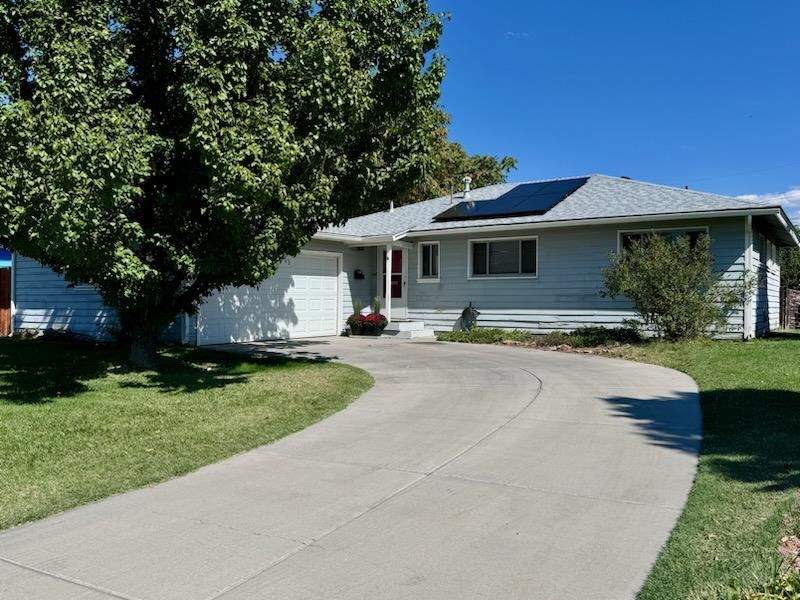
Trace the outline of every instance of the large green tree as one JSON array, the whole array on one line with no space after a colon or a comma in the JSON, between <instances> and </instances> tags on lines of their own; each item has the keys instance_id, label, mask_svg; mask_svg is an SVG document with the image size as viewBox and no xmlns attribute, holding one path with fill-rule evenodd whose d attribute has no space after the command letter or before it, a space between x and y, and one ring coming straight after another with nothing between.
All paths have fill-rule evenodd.
<instances>
[{"instance_id":1,"label":"large green tree","mask_svg":"<svg viewBox=\"0 0 800 600\"><path fill-rule=\"evenodd\" d=\"M415 186L397 199L398 204L408 204L424 200L448 195L463 190L463 178L469 176L472 180L472 187L479 187L506 182L509 172L517 167L517 160L510 156L498 157L490 155L469 155L462 145L448 140L446 130L442 127L432 147L422 176Z\"/></svg>"},{"instance_id":2,"label":"large green tree","mask_svg":"<svg viewBox=\"0 0 800 600\"><path fill-rule=\"evenodd\" d=\"M285 256L295 254L315 231L403 195L418 179L445 120L437 105L444 64L436 52L442 21L420 0L0 0L0 243L63 274L68 282L92 284L117 312L121 328L132 338L132 360L142 366L154 361L156 336L179 314L195 312L204 298L227 285L254 285L271 275Z\"/></svg>"}]
</instances>

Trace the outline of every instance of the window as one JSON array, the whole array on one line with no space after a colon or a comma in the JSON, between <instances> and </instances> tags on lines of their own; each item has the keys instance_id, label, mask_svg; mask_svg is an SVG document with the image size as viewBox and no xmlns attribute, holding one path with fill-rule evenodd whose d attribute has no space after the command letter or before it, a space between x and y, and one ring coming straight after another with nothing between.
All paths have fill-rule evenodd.
<instances>
[{"instance_id":1,"label":"window","mask_svg":"<svg viewBox=\"0 0 800 600\"><path fill-rule=\"evenodd\" d=\"M424 242L419 244L418 259L419 263L418 278L421 281L429 281L433 282L439 280L439 269L440 265L439 252L439 242Z\"/></svg>"},{"instance_id":2,"label":"window","mask_svg":"<svg viewBox=\"0 0 800 600\"><path fill-rule=\"evenodd\" d=\"M469 275L476 278L485 277L537 277L537 238L526 238L522 239L470 240L470 266Z\"/></svg>"},{"instance_id":3,"label":"window","mask_svg":"<svg viewBox=\"0 0 800 600\"><path fill-rule=\"evenodd\" d=\"M685 235L689 236L691 248L696 246L698 240L701 235L709 233L707 228L696 228L692 229L668 230L652 230L629 232L620 232L620 249L629 250L633 247L634 243L639 243L649 235L653 234L672 239Z\"/></svg>"},{"instance_id":4,"label":"window","mask_svg":"<svg viewBox=\"0 0 800 600\"><path fill-rule=\"evenodd\" d=\"M778 266L779 262L779 255L777 247L773 242L769 242L769 264L773 267Z\"/></svg>"}]
</instances>

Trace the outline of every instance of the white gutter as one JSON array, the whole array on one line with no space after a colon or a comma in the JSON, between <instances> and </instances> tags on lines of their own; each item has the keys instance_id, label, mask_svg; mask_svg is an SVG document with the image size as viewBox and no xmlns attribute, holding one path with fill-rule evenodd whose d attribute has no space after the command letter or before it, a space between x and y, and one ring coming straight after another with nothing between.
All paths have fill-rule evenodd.
<instances>
[{"instance_id":1,"label":"white gutter","mask_svg":"<svg viewBox=\"0 0 800 600\"><path fill-rule=\"evenodd\" d=\"M351 246L384 245L384 244L398 241L404 238L408 232L404 231L397 234L358 236L328 233L326 232L319 232L313 235L312 239L320 241L329 241L343 243Z\"/></svg>"},{"instance_id":2,"label":"white gutter","mask_svg":"<svg viewBox=\"0 0 800 600\"><path fill-rule=\"evenodd\" d=\"M542 229L634 223L691 220L696 219L734 217L775 216L800 248L800 240L780 207L763 207L765 208L694 212L690 213L674 213L655 215L638 215L618 217L594 218L553 221L537 221L499 225L462 226L457 228L441 229L409 230L394 234L360 236L323 232L316 233L312 239L338 242L353 246L366 245L382 245L389 242L394 242L407 238L412 238L466 234L481 232L504 232L535 229Z\"/></svg>"},{"instance_id":3,"label":"white gutter","mask_svg":"<svg viewBox=\"0 0 800 600\"><path fill-rule=\"evenodd\" d=\"M781 207L779 214L776 215L780 223L789 234L789 235L794 242L796 246L800 247L800 240L794 227L791 225Z\"/></svg>"},{"instance_id":4,"label":"white gutter","mask_svg":"<svg viewBox=\"0 0 800 600\"><path fill-rule=\"evenodd\" d=\"M727 211L708 211L688 213L673 213L661 215L641 215L621 217L593 218L558 221L538 221L500 225L468 226L450 229L439 229L417 230L407 232L406 237L410 238L449 235L456 235L466 233L544 229L583 226L632 223L686 220L719 217L740 217L744 216L763 215L767 216L780 214L780 208L766 208L762 209L731 210Z\"/></svg>"},{"instance_id":5,"label":"white gutter","mask_svg":"<svg viewBox=\"0 0 800 600\"><path fill-rule=\"evenodd\" d=\"M338 234L319 231L312 236L312 239L323 241L331 241L347 243L357 243L363 241L363 237L344 234Z\"/></svg>"}]
</instances>

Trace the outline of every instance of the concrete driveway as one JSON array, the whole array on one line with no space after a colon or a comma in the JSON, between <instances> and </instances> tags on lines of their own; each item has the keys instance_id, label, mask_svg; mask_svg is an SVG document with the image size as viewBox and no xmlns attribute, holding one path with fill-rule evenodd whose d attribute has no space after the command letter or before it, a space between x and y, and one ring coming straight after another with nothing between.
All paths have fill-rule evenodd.
<instances>
[{"instance_id":1,"label":"concrete driveway","mask_svg":"<svg viewBox=\"0 0 800 600\"><path fill-rule=\"evenodd\" d=\"M681 512L694 475L701 429L696 386L688 376L662 368L609 359L502 347L339 338L292 344L240 346L243 351L275 351L342 360L369 370L377 380L374 388L342 412L288 438L157 486L128 493L0 534L0 599L110 599L440 599L633 598Z\"/></svg>"}]
</instances>

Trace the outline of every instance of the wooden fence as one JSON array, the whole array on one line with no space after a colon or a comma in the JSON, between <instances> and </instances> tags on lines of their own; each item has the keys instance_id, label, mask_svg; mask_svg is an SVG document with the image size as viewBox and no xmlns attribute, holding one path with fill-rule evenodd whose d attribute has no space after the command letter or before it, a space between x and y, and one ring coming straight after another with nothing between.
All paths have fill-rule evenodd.
<instances>
[{"instance_id":1,"label":"wooden fence","mask_svg":"<svg viewBox=\"0 0 800 600\"><path fill-rule=\"evenodd\" d=\"M781 327L786 328L796 328L800 327L800 290L792 289L783 287L781 290Z\"/></svg>"},{"instance_id":2,"label":"wooden fence","mask_svg":"<svg viewBox=\"0 0 800 600\"><path fill-rule=\"evenodd\" d=\"M2 268L0 271L0 337L10 336L11 332L11 268Z\"/></svg>"}]
</instances>

